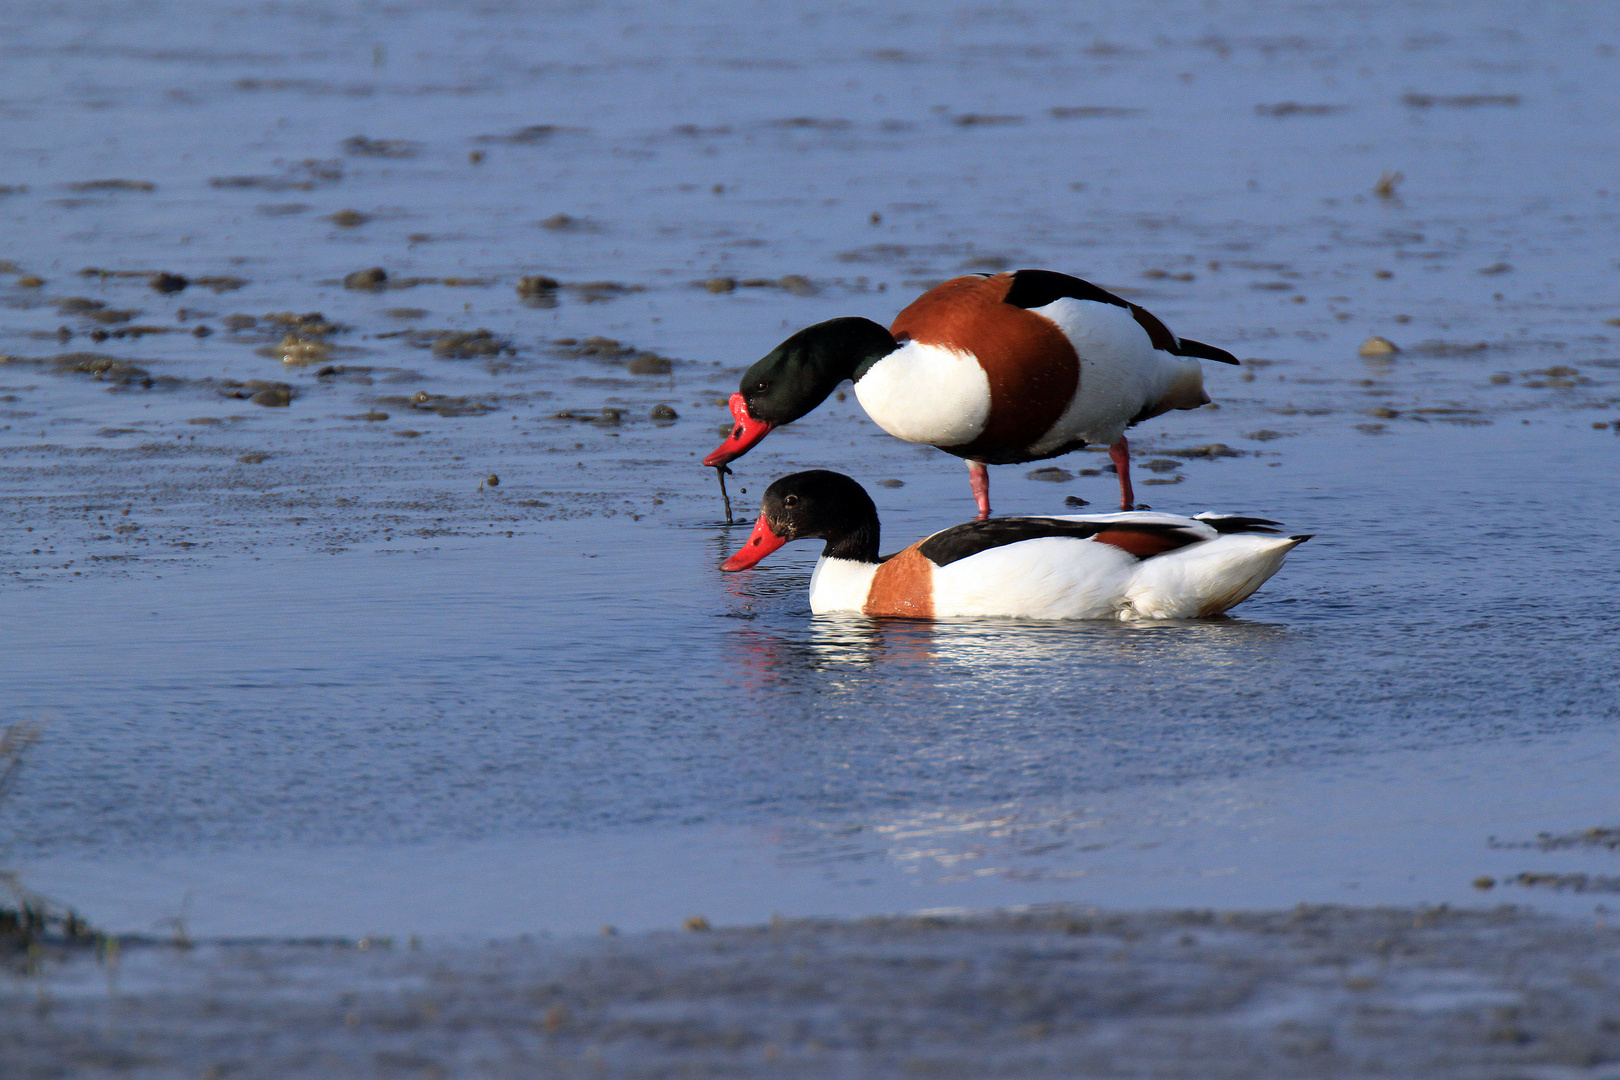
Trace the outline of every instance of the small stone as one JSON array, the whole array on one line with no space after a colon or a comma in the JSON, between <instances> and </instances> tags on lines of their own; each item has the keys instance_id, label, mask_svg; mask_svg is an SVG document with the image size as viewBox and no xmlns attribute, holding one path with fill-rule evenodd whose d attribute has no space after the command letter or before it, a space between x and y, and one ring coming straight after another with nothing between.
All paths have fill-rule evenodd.
<instances>
[{"instance_id":1,"label":"small stone","mask_svg":"<svg viewBox=\"0 0 1620 1080\"><path fill-rule=\"evenodd\" d=\"M1401 351L1399 347L1384 337L1374 335L1361 344L1358 350L1358 354L1363 357L1381 357L1393 355Z\"/></svg>"},{"instance_id":2,"label":"small stone","mask_svg":"<svg viewBox=\"0 0 1620 1080\"><path fill-rule=\"evenodd\" d=\"M699 915L694 915L687 918L683 924L684 929L690 932L707 932L711 930L711 925L705 916Z\"/></svg>"},{"instance_id":3,"label":"small stone","mask_svg":"<svg viewBox=\"0 0 1620 1080\"><path fill-rule=\"evenodd\" d=\"M542 275L533 275L521 278L516 287L517 294L522 297L535 297L554 293L561 285L556 279Z\"/></svg>"},{"instance_id":4,"label":"small stone","mask_svg":"<svg viewBox=\"0 0 1620 1080\"><path fill-rule=\"evenodd\" d=\"M340 227L349 228L357 227L366 224L372 220L370 215L351 209L346 209L333 213L330 218L333 224Z\"/></svg>"},{"instance_id":5,"label":"small stone","mask_svg":"<svg viewBox=\"0 0 1620 1080\"><path fill-rule=\"evenodd\" d=\"M650 411L649 418L655 421L673 421L679 419L678 414L675 409L670 406L664 404L655 405Z\"/></svg>"},{"instance_id":6,"label":"small stone","mask_svg":"<svg viewBox=\"0 0 1620 1080\"><path fill-rule=\"evenodd\" d=\"M375 290L384 287L388 280L388 273L381 267L373 267L349 273L343 280L344 288L359 290Z\"/></svg>"},{"instance_id":7,"label":"small stone","mask_svg":"<svg viewBox=\"0 0 1620 1080\"><path fill-rule=\"evenodd\" d=\"M431 351L435 357L446 359L471 359L481 357L498 356L509 347L509 342L495 336L486 329L481 328L471 332L452 332L441 335L432 345Z\"/></svg>"},{"instance_id":8,"label":"small stone","mask_svg":"<svg viewBox=\"0 0 1620 1080\"><path fill-rule=\"evenodd\" d=\"M1394 275L1392 271L1385 269L1374 270L1374 276L1379 279L1390 279L1394 277Z\"/></svg>"},{"instance_id":9,"label":"small stone","mask_svg":"<svg viewBox=\"0 0 1620 1080\"><path fill-rule=\"evenodd\" d=\"M258 321L256 317L244 314L233 314L226 317L223 321L227 330L238 331L254 328Z\"/></svg>"},{"instance_id":10,"label":"small stone","mask_svg":"<svg viewBox=\"0 0 1620 1080\"><path fill-rule=\"evenodd\" d=\"M672 369L671 360L651 352L642 354L627 364L628 371L632 374L645 375L658 375L669 374Z\"/></svg>"},{"instance_id":11,"label":"small stone","mask_svg":"<svg viewBox=\"0 0 1620 1080\"><path fill-rule=\"evenodd\" d=\"M702 282L703 287L710 293L719 294L732 292L738 287L737 279L730 277L714 277Z\"/></svg>"},{"instance_id":12,"label":"small stone","mask_svg":"<svg viewBox=\"0 0 1620 1080\"><path fill-rule=\"evenodd\" d=\"M894 478L886 478L876 481L876 486L887 488L900 488L904 486L904 481Z\"/></svg>"},{"instance_id":13,"label":"small stone","mask_svg":"<svg viewBox=\"0 0 1620 1080\"><path fill-rule=\"evenodd\" d=\"M1512 382L1512 374L1504 372L1498 372L1491 375L1488 381L1493 385L1504 385Z\"/></svg>"},{"instance_id":14,"label":"small stone","mask_svg":"<svg viewBox=\"0 0 1620 1080\"><path fill-rule=\"evenodd\" d=\"M260 464L270 456L262 452L251 452L241 456L236 459L238 462L250 464Z\"/></svg>"},{"instance_id":15,"label":"small stone","mask_svg":"<svg viewBox=\"0 0 1620 1080\"><path fill-rule=\"evenodd\" d=\"M1244 437L1252 440L1265 442L1286 437L1285 433L1269 429L1261 429L1254 432L1248 433Z\"/></svg>"},{"instance_id":16,"label":"small stone","mask_svg":"<svg viewBox=\"0 0 1620 1080\"><path fill-rule=\"evenodd\" d=\"M1184 459L1211 459L1244 456L1246 452L1234 449L1223 443L1213 443L1200 446L1181 449L1163 451L1167 455Z\"/></svg>"},{"instance_id":17,"label":"small stone","mask_svg":"<svg viewBox=\"0 0 1620 1080\"><path fill-rule=\"evenodd\" d=\"M469 152L468 158L469 164L476 165L480 164L484 161L486 156L485 151L481 150L474 150Z\"/></svg>"},{"instance_id":18,"label":"small stone","mask_svg":"<svg viewBox=\"0 0 1620 1080\"><path fill-rule=\"evenodd\" d=\"M1369 415L1382 419L1393 419L1400 417L1400 412L1390 408L1381 406L1370 410Z\"/></svg>"},{"instance_id":19,"label":"small stone","mask_svg":"<svg viewBox=\"0 0 1620 1080\"><path fill-rule=\"evenodd\" d=\"M808 277L796 274L789 274L778 279L777 286L795 296L806 296L813 295L816 291L814 284Z\"/></svg>"},{"instance_id":20,"label":"small stone","mask_svg":"<svg viewBox=\"0 0 1620 1080\"><path fill-rule=\"evenodd\" d=\"M199 338L205 338L212 335L213 331L207 325L197 325L192 331L193 336Z\"/></svg>"},{"instance_id":21,"label":"small stone","mask_svg":"<svg viewBox=\"0 0 1620 1080\"><path fill-rule=\"evenodd\" d=\"M393 432L397 437L406 438L416 438L421 436L421 432L411 429L400 429Z\"/></svg>"},{"instance_id":22,"label":"small stone","mask_svg":"<svg viewBox=\"0 0 1620 1080\"><path fill-rule=\"evenodd\" d=\"M27 288L38 288L43 287L46 283L45 279L33 274L26 274L18 277L15 282L18 287Z\"/></svg>"},{"instance_id":23,"label":"small stone","mask_svg":"<svg viewBox=\"0 0 1620 1080\"><path fill-rule=\"evenodd\" d=\"M491 474L484 480L484 485L491 488L499 487L500 481L499 476L495 474Z\"/></svg>"},{"instance_id":24,"label":"small stone","mask_svg":"<svg viewBox=\"0 0 1620 1080\"><path fill-rule=\"evenodd\" d=\"M1065 496L1064 505L1070 507L1083 507L1089 505L1089 501L1074 495Z\"/></svg>"},{"instance_id":25,"label":"small stone","mask_svg":"<svg viewBox=\"0 0 1620 1080\"><path fill-rule=\"evenodd\" d=\"M189 286L190 280L184 276L166 272L160 272L149 279L149 284L151 288L164 295L181 292Z\"/></svg>"},{"instance_id":26,"label":"small stone","mask_svg":"<svg viewBox=\"0 0 1620 1080\"><path fill-rule=\"evenodd\" d=\"M1065 469L1054 467L1046 467L1029 471L1025 476L1031 480L1047 482L1067 482L1075 479L1074 474Z\"/></svg>"},{"instance_id":27,"label":"small stone","mask_svg":"<svg viewBox=\"0 0 1620 1080\"><path fill-rule=\"evenodd\" d=\"M1143 467L1155 473L1172 471L1181 467L1181 462L1167 458L1156 458L1146 462Z\"/></svg>"},{"instance_id":28,"label":"small stone","mask_svg":"<svg viewBox=\"0 0 1620 1080\"><path fill-rule=\"evenodd\" d=\"M1595 430L1607 430L1609 426L1608 422L1604 421L1594 421L1591 426Z\"/></svg>"},{"instance_id":29,"label":"small stone","mask_svg":"<svg viewBox=\"0 0 1620 1080\"><path fill-rule=\"evenodd\" d=\"M254 393L249 399L253 403L265 407L286 407L290 405L291 395L289 389L279 388L271 388Z\"/></svg>"}]
</instances>

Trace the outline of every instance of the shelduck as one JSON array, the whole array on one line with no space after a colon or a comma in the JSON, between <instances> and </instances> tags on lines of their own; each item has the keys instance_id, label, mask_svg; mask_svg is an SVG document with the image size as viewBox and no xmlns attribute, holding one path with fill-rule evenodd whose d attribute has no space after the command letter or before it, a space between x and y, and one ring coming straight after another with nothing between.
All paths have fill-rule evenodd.
<instances>
[{"instance_id":1,"label":"shelduck","mask_svg":"<svg viewBox=\"0 0 1620 1080\"><path fill-rule=\"evenodd\" d=\"M1027 270L958 277L932 288L903 310L888 330L865 318L841 317L800 330L747 370L729 404L735 422L728 438L703 461L720 467L747 452L775 427L797 420L821 404L845 378L853 381L856 398L873 422L900 439L934 446L966 460L980 521L989 517L988 466L1054 458L1093 443L1108 446L1120 481L1122 510L1134 509L1126 428L1164 412L1207 405L1199 359L1238 364L1227 351L1175 335L1153 314L1084 280L1051 271Z\"/></svg>"},{"instance_id":2,"label":"shelduck","mask_svg":"<svg viewBox=\"0 0 1620 1080\"><path fill-rule=\"evenodd\" d=\"M1205 513L1192 518L1149 512L979 520L945 529L888 557L879 557L880 522L873 502L857 481L836 472L813 470L781 477L766 490L759 519L745 545L720 566L725 572L748 569L791 540L814 537L827 542L809 584L813 613L850 612L921 619L984 616L1054 619L1176 619L1214 616L1242 602L1277 571L1288 552L1311 537L1280 535L1268 519Z\"/></svg>"}]
</instances>

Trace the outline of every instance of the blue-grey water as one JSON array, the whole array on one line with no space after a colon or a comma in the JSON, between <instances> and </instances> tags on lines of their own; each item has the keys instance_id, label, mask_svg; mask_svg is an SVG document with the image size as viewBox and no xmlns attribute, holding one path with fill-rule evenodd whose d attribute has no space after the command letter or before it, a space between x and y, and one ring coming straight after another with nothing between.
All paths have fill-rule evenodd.
<instances>
[{"instance_id":1,"label":"blue-grey water","mask_svg":"<svg viewBox=\"0 0 1620 1080\"><path fill-rule=\"evenodd\" d=\"M1619 820L1620 635L1616 476L1620 474L1619 17L1594 5L1405 3L876 6L445 3L254 5L166 0L141 5L8 3L0 21L0 721L39 723L44 735L0 811L4 865L108 927L148 931L179 917L196 933L506 933L674 923L1064 900L1117 907L1510 901L1589 912L1620 868L1607 848L1514 846ZM893 548L972 512L959 462L882 436L850 401L830 403L737 463L733 529L703 468L739 371L795 328L839 314L888 318L928 284L959 272L1023 266L1059 268L1127 293L1183 333L1233 349L1246 364L1207 372L1218 408L1157 418L1132 435L1155 508L1257 512L1316 535L1232 620L1177 624L906 623L810 616L804 594L814 550L792 546L746 576L717 573L768 480L798 467L840 467L869 485ZM1008 466L992 473L998 512L1055 512L1070 493L1107 507L1111 476L1041 483ZM319 312L336 324L319 363L284 365L275 313ZM95 381L52 358L86 350L138 365L156 383ZM495 357L445 359L430 334L485 328L511 347ZM1512 885L1523 870L1594 874L1596 893ZM1214 442L1242 452L1153 473L1145 462ZM288 383L285 409L226 396L250 378ZM231 281L160 295L140 272L160 271ZM393 288L345 290L345 273L384 266ZM671 359L667 374L635 374L629 346ZM563 287L525 303L515 284L539 273ZM1373 334L1398 343L1392 357L1357 355ZM99 323L74 297L133 314Z\"/></svg>"}]
</instances>

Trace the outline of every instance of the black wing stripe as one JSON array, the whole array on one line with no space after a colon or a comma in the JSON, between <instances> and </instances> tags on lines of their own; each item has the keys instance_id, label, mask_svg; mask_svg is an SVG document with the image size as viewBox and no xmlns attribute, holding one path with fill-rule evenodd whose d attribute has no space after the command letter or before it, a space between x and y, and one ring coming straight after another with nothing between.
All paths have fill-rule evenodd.
<instances>
[{"instance_id":1,"label":"black wing stripe","mask_svg":"<svg viewBox=\"0 0 1620 1080\"><path fill-rule=\"evenodd\" d=\"M1199 516L1197 520L1209 526L1222 535L1251 532L1268 533L1276 534L1281 530L1274 527L1281 523L1273 520L1233 515L1217 516Z\"/></svg>"},{"instance_id":2,"label":"black wing stripe","mask_svg":"<svg viewBox=\"0 0 1620 1080\"><path fill-rule=\"evenodd\" d=\"M1128 530L1135 533L1148 534L1176 541L1176 547L1200 541L1203 537L1179 525L1156 523L1122 522L1077 522L1053 518L1019 517L966 523L952 527L930 537L918 546L919 552L935 564L942 567L988 550L1029 540L1053 537L1087 539L1110 529Z\"/></svg>"},{"instance_id":3,"label":"black wing stripe","mask_svg":"<svg viewBox=\"0 0 1620 1080\"><path fill-rule=\"evenodd\" d=\"M1170 350L1176 355L1198 358L1238 366L1241 362L1232 354L1216 347L1188 339L1179 339L1179 349Z\"/></svg>"},{"instance_id":4,"label":"black wing stripe","mask_svg":"<svg viewBox=\"0 0 1620 1080\"><path fill-rule=\"evenodd\" d=\"M1015 272L1012 284L1003 300L1007 304L1026 309L1042 307L1062 298L1072 298L1103 303L1124 308L1132 307L1127 301L1081 279L1052 271L1033 269L1023 269Z\"/></svg>"},{"instance_id":5,"label":"black wing stripe","mask_svg":"<svg viewBox=\"0 0 1620 1080\"><path fill-rule=\"evenodd\" d=\"M1107 304L1128 310L1150 338L1153 348L1175 355L1197 358L1235 365L1241 362L1228 352L1201 342L1178 338L1152 313L1087 281L1053 271L1033 269L1023 269L1015 272L1012 284L1002 302L1024 309L1040 308L1063 298L1071 298Z\"/></svg>"}]
</instances>

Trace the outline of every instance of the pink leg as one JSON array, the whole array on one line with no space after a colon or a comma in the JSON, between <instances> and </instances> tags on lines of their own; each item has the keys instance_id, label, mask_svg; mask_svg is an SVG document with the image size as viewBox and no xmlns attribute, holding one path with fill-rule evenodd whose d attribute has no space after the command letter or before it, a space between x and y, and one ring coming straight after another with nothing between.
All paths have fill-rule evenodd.
<instances>
[{"instance_id":1,"label":"pink leg","mask_svg":"<svg viewBox=\"0 0 1620 1080\"><path fill-rule=\"evenodd\" d=\"M970 475L970 483L978 508L976 520L986 520L990 515L988 470L984 463L972 460L966 462Z\"/></svg>"},{"instance_id":2,"label":"pink leg","mask_svg":"<svg viewBox=\"0 0 1620 1080\"><path fill-rule=\"evenodd\" d=\"M1121 489L1121 510L1128 511L1134 509L1134 495L1130 477L1129 451L1128 440L1122 436L1117 443L1110 446L1109 451L1111 460L1116 469Z\"/></svg>"}]
</instances>

